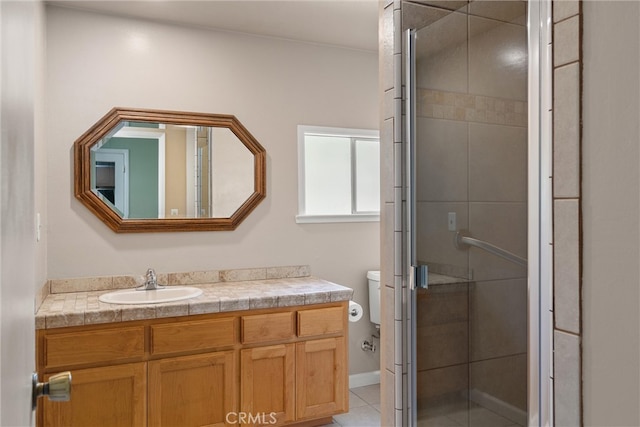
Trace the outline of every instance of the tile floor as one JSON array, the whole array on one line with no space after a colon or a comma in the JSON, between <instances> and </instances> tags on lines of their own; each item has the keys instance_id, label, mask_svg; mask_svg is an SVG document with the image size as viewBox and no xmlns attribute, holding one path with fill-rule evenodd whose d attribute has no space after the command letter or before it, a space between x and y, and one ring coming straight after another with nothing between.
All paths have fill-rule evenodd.
<instances>
[{"instance_id":1,"label":"tile floor","mask_svg":"<svg viewBox=\"0 0 640 427\"><path fill-rule=\"evenodd\" d=\"M349 412L347 413L338 415L333 417L333 424L328 424L322 427L378 427L381 425L380 416L380 384L351 388L349 399Z\"/></svg>"}]
</instances>

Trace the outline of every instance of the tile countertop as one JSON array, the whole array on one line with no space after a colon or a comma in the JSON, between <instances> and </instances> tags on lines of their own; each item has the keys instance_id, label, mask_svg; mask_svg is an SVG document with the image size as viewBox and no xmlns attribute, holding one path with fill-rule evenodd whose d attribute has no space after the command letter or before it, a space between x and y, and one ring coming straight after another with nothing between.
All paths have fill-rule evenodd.
<instances>
[{"instance_id":1,"label":"tile countertop","mask_svg":"<svg viewBox=\"0 0 640 427\"><path fill-rule=\"evenodd\" d=\"M195 298L166 303L129 305L102 303L97 299L100 295L112 291L94 291L51 294L46 297L36 315L36 329L44 329L73 326L110 323L138 320L212 313L306 305L351 300L353 293L353 289L313 277L229 282L195 285L189 285L203 290L203 294Z\"/></svg>"}]
</instances>

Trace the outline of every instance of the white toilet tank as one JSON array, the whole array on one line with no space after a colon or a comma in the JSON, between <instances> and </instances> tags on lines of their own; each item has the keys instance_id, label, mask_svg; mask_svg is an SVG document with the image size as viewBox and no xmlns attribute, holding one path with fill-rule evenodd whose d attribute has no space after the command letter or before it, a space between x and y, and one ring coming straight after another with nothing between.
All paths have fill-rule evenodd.
<instances>
[{"instance_id":1,"label":"white toilet tank","mask_svg":"<svg viewBox=\"0 0 640 427\"><path fill-rule=\"evenodd\" d=\"M379 326L381 322L380 317L380 271L368 271L367 275L369 290L369 303L370 321L376 325Z\"/></svg>"}]
</instances>

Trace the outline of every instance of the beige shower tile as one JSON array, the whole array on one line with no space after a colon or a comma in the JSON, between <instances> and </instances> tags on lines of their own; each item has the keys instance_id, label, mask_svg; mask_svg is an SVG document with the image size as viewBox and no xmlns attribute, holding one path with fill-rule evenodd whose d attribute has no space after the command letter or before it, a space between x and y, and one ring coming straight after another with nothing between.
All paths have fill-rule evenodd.
<instances>
[{"instance_id":1,"label":"beige shower tile","mask_svg":"<svg viewBox=\"0 0 640 427\"><path fill-rule=\"evenodd\" d=\"M469 201L494 202L498 201L513 202L523 202L527 200L527 170L528 136L526 128L497 125L469 123Z\"/></svg>"},{"instance_id":2,"label":"beige shower tile","mask_svg":"<svg viewBox=\"0 0 640 427\"><path fill-rule=\"evenodd\" d=\"M468 1L452 0L412 0L413 2L435 7L451 10L457 10L462 11L466 10L466 8Z\"/></svg>"},{"instance_id":3,"label":"beige shower tile","mask_svg":"<svg viewBox=\"0 0 640 427\"><path fill-rule=\"evenodd\" d=\"M579 14L580 8L579 0L563 0L559 1L553 1L553 21L558 22L573 16Z\"/></svg>"},{"instance_id":4,"label":"beige shower tile","mask_svg":"<svg viewBox=\"0 0 640 427\"><path fill-rule=\"evenodd\" d=\"M462 122L418 117L416 125L417 140L416 147L416 153L417 161L420 166L417 171L417 184L416 189L418 201L445 202L466 201L468 197L468 152L467 148L468 128L469 124Z\"/></svg>"},{"instance_id":5,"label":"beige shower tile","mask_svg":"<svg viewBox=\"0 0 640 427\"><path fill-rule=\"evenodd\" d=\"M446 401L453 407L456 401L462 403L466 403L462 397L468 388L468 364L461 364L447 367L417 372L417 384L418 406L428 406L435 401L441 402Z\"/></svg>"},{"instance_id":6,"label":"beige shower tile","mask_svg":"<svg viewBox=\"0 0 640 427\"><path fill-rule=\"evenodd\" d=\"M469 335L467 322L448 322L443 324L428 326L419 326L417 329L417 354L422 355L418 358L417 365L417 369L421 371L424 370L460 364L468 362L468 339Z\"/></svg>"},{"instance_id":7,"label":"beige shower tile","mask_svg":"<svg viewBox=\"0 0 640 427\"><path fill-rule=\"evenodd\" d=\"M520 25L526 25L527 2L523 1L506 1L502 0L498 1L486 0L476 0L469 3L469 14Z\"/></svg>"},{"instance_id":8,"label":"beige shower tile","mask_svg":"<svg viewBox=\"0 0 640 427\"><path fill-rule=\"evenodd\" d=\"M394 195L394 169L395 165L394 158L394 150L393 133L394 119L390 118L383 122L380 137L380 145L381 153L380 166L381 180L382 202L392 202Z\"/></svg>"},{"instance_id":9,"label":"beige shower tile","mask_svg":"<svg viewBox=\"0 0 640 427\"><path fill-rule=\"evenodd\" d=\"M580 337L559 331L554 331L554 398L555 420L557 426L574 426L582 425L580 400L581 390L581 370Z\"/></svg>"},{"instance_id":10,"label":"beige shower tile","mask_svg":"<svg viewBox=\"0 0 640 427\"><path fill-rule=\"evenodd\" d=\"M381 246L380 250L383 263L381 270L381 281L383 286L393 286L394 282L394 266L392 261L395 257L394 253L395 249L394 242L394 237L395 233L394 226L394 203L386 203L382 206L381 217L381 233L380 238Z\"/></svg>"},{"instance_id":11,"label":"beige shower tile","mask_svg":"<svg viewBox=\"0 0 640 427\"><path fill-rule=\"evenodd\" d=\"M468 270L468 255L467 251L455 249L454 242L455 232L448 231L448 215L451 211L456 214L457 229L467 229L469 224L468 203L458 202L417 202L417 254L419 263L433 263L451 266L459 270Z\"/></svg>"},{"instance_id":12,"label":"beige shower tile","mask_svg":"<svg viewBox=\"0 0 640 427\"><path fill-rule=\"evenodd\" d=\"M514 406L519 409L526 412L527 406L527 380L528 376L527 367L527 354L523 354L474 362L469 365L469 387L473 394L475 392L485 393L495 398Z\"/></svg>"},{"instance_id":13,"label":"beige shower tile","mask_svg":"<svg viewBox=\"0 0 640 427\"><path fill-rule=\"evenodd\" d=\"M383 367L391 371L394 369L395 341L394 316L394 289L383 285L381 288L381 334Z\"/></svg>"},{"instance_id":14,"label":"beige shower tile","mask_svg":"<svg viewBox=\"0 0 640 427\"><path fill-rule=\"evenodd\" d=\"M575 199L567 200L554 200L554 304L555 326L560 329L580 334L580 293L579 214L579 200Z\"/></svg>"},{"instance_id":15,"label":"beige shower tile","mask_svg":"<svg viewBox=\"0 0 640 427\"><path fill-rule=\"evenodd\" d=\"M573 62L580 60L580 51L579 16L574 16L574 17L558 23L554 25L553 45L554 63L554 67L558 67Z\"/></svg>"},{"instance_id":16,"label":"beige shower tile","mask_svg":"<svg viewBox=\"0 0 640 427\"><path fill-rule=\"evenodd\" d=\"M450 10L444 10L440 8L432 7L427 5L410 2L404 2L402 6L402 20L403 32L410 28L413 29L420 29L426 27L443 18L453 12Z\"/></svg>"},{"instance_id":17,"label":"beige shower tile","mask_svg":"<svg viewBox=\"0 0 640 427\"><path fill-rule=\"evenodd\" d=\"M405 248L402 228L400 224L402 224L405 204L403 200L401 202L403 190L400 188L395 188L396 201L393 205L394 211L394 228L393 243L394 247L393 251L394 261L394 276L403 276L404 266L402 256L403 251Z\"/></svg>"},{"instance_id":18,"label":"beige shower tile","mask_svg":"<svg viewBox=\"0 0 640 427\"><path fill-rule=\"evenodd\" d=\"M395 381L393 372L386 369L381 371L381 426L395 426L395 412L394 397ZM398 424L399 427L401 424Z\"/></svg>"},{"instance_id":19,"label":"beige shower tile","mask_svg":"<svg viewBox=\"0 0 640 427\"><path fill-rule=\"evenodd\" d=\"M457 283L438 286L431 286L426 290L419 290L417 298L417 316L416 323L419 328L423 328L447 324L468 323L468 293L469 283Z\"/></svg>"},{"instance_id":20,"label":"beige shower tile","mask_svg":"<svg viewBox=\"0 0 640 427\"><path fill-rule=\"evenodd\" d=\"M459 13L451 13L427 27L419 31L418 36L422 42L416 45L417 66L417 87L450 92L466 93L468 89L467 80L468 63L467 58L467 18L465 14ZM434 117L444 118L444 111L434 110Z\"/></svg>"},{"instance_id":21,"label":"beige shower tile","mask_svg":"<svg viewBox=\"0 0 640 427\"><path fill-rule=\"evenodd\" d=\"M395 100L394 96L396 92L390 89L385 91L382 103L382 114L381 119L382 121L390 119L395 116Z\"/></svg>"},{"instance_id":22,"label":"beige shower tile","mask_svg":"<svg viewBox=\"0 0 640 427\"><path fill-rule=\"evenodd\" d=\"M473 282L470 286L469 300L470 316L469 325L470 341L470 355L471 361L476 361L527 352L527 306L528 288L526 279L508 279L510 280Z\"/></svg>"},{"instance_id":23,"label":"beige shower tile","mask_svg":"<svg viewBox=\"0 0 640 427\"><path fill-rule=\"evenodd\" d=\"M526 203L474 203L469 204L469 230L471 237L488 242L512 253L522 258L527 258L527 218L528 212ZM527 274L526 266L520 266L512 262L475 247L470 247L464 251L469 254L469 265L475 281L515 278L524 278Z\"/></svg>"},{"instance_id":24,"label":"beige shower tile","mask_svg":"<svg viewBox=\"0 0 640 427\"><path fill-rule=\"evenodd\" d=\"M379 36L381 51L379 57L380 78L382 83L382 90L388 90L394 88L394 53L393 49L394 43L394 13L393 4L384 9L379 18Z\"/></svg>"},{"instance_id":25,"label":"beige shower tile","mask_svg":"<svg viewBox=\"0 0 640 427\"><path fill-rule=\"evenodd\" d=\"M578 62L556 69L554 73L554 101L553 122L554 132L553 173L554 197L579 197L580 193L580 91L580 71Z\"/></svg>"},{"instance_id":26,"label":"beige shower tile","mask_svg":"<svg viewBox=\"0 0 640 427\"><path fill-rule=\"evenodd\" d=\"M527 75L528 70L527 53L527 34L526 27L501 22L474 16L469 16L470 35L469 40L469 93L507 99L523 101L527 99L528 84ZM493 118L487 118L494 123L506 122L504 114L496 111Z\"/></svg>"}]
</instances>

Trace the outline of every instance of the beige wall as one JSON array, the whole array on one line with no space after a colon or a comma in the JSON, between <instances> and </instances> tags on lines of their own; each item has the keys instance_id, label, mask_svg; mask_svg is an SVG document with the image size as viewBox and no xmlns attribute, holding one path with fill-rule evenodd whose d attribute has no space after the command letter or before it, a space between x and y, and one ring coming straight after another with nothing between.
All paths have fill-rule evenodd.
<instances>
[{"instance_id":1,"label":"beige wall","mask_svg":"<svg viewBox=\"0 0 640 427\"><path fill-rule=\"evenodd\" d=\"M105 16L49 6L47 10L47 99L49 278L55 278L142 273L149 267L168 272L304 264L310 264L313 274L355 289L354 300L367 307L366 271L379 268L379 223L296 224L297 198L297 124L377 129L378 125L377 53L321 46L225 32L215 32ZM135 107L234 114L267 150L267 197L234 232L114 234L73 197L71 154L73 141L114 106ZM372 325L364 319L350 327L351 374L378 369L378 355L364 354L357 343L371 333Z\"/></svg>"},{"instance_id":2,"label":"beige wall","mask_svg":"<svg viewBox=\"0 0 640 427\"><path fill-rule=\"evenodd\" d=\"M583 176L582 183L583 205L583 317L583 399L584 425L601 426L640 426L640 344L640 273L638 268L640 257L639 203L640 185L639 179L640 51L640 5L636 2L590 2L583 2L584 25L583 46L584 67L583 96Z\"/></svg>"}]
</instances>

